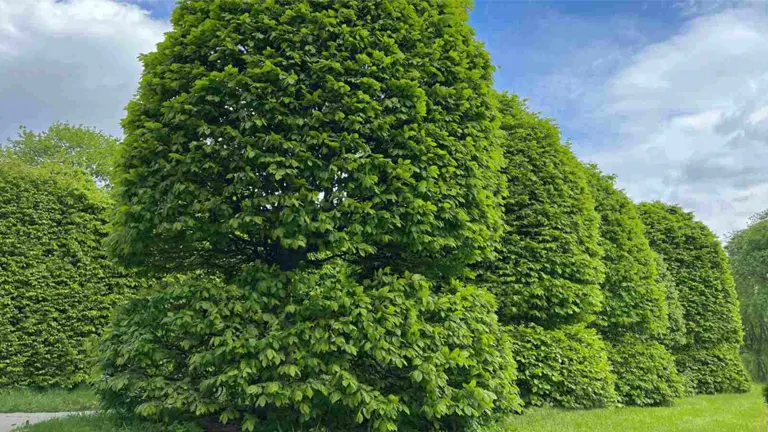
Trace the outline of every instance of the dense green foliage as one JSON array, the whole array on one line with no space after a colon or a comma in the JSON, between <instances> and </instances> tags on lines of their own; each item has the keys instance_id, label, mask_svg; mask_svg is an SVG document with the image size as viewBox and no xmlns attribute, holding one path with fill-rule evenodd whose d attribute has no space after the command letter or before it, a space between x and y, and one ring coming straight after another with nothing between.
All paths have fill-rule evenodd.
<instances>
[{"instance_id":1,"label":"dense green foliage","mask_svg":"<svg viewBox=\"0 0 768 432\"><path fill-rule=\"evenodd\" d=\"M101 390L107 407L132 415L165 420L187 416L263 430L471 430L487 421L491 413L519 410L521 403L515 383L515 365L495 315L496 303L487 291L457 281L469 273L466 265L489 256L501 232L504 184L496 99L491 89L493 66L468 24L467 0L289 0L181 1L172 16L173 28L154 52L143 57L144 72L136 99L127 107L125 147L118 164L116 191L120 206L110 246L122 262L169 279L121 311L103 345Z\"/></svg>"},{"instance_id":2,"label":"dense green foliage","mask_svg":"<svg viewBox=\"0 0 768 432\"><path fill-rule=\"evenodd\" d=\"M745 333L745 350L744 357L745 363L753 378L761 382L768 381L768 212L764 212L753 217L749 226L745 229L734 233L729 240L726 249L729 255L740 304L740 311Z\"/></svg>"},{"instance_id":3,"label":"dense green foliage","mask_svg":"<svg viewBox=\"0 0 768 432\"><path fill-rule=\"evenodd\" d=\"M0 161L0 386L71 387L86 380L91 365L86 344L89 338L102 333L111 317L113 307L135 290L137 282L113 264L101 246L107 234L107 215L111 204L104 192L96 187L92 179L83 172L56 165L28 167L16 161Z\"/></svg>"},{"instance_id":4,"label":"dense green foliage","mask_svg":"<svg viewBox=\"0 0 768 432\"><path fill-rule=\"evenodd\" d=\"M188 416L210 416L242 424L245 430L309 430L309 425L332 431L438 430L465 431L494 411L517 411L521 405L514 383L515 363L509 355L508 343L493 315L496 305L490 293L456 283L439 290L418 274L398 277L383 272L359 284L349 272L334 266L318 271L287 274L275 269L252 268L229 286L212 277L196 276L174 277L164 282L155 296L134 300L119 316L103 345L104 377L101 386L107 408L137 413L146 418L173 419Z\"/></svg>"},{"instance_id":5,"label":"dense green foliage","mask_svg":"<svg viewBox=\"0 0 768 432\"><path fill-rule=\"evenodd\" d=\"M9 140L6 148L0 152L0 157L8 159L15 159L31 166L37 166L45 164L57 164L79 168L85 170L100 184L109 184L111 179L113 167L119 144L119 140L96 129L84 126L75 126L65 123L55 123L43 132L37 133L22 127L17 138Z\"/></svg>"},{"instance_id":6,"label":"dense green foliage","mask_svg":"<svg viewBox=\"0 0 768 432\"><path fill-rule=\"evenodd\" d=\"M385 267L427 273L464 272L465 265L489 252L502 224L497 207L503 182L498 167L501 163L492 89L493 64L467 24L467 0L353 0L340 2L299 0L251 0L210 2L182 0L172 15L173 28L153 53L143 56L144 72L136 99L129 104L123 124L126 135L118 188L121 205L112 247L126 262L165 271L215 267L222 272L236 272L244 264L259 261L288 270L336 255L353 261L364 255L361 265L373 270Z\"/></svg>"},{"instance_id":7,"label":"dense green foliage","mask_svg":"<svg viewBox=\"0 0 768 432\"><path fill-rule=\"evenodd\" d=\"M654 255L644 234L644 229L633 202L621 191L615 188L615 177L602 174L595 165L586 165L590 186L596 201L596 210L600 218L600 237L606 271L605 279L601 285L604 293L604 305L594 325L609 345L609 359L616 375L616 388L620 403L627 405L666 405L679 396L682 391L672 355L661 345L654 341L665 337L669 328L669 316L663 284L659 284L659 276Z\"/></svg>"},{"instance_id":8,"label":"dense green foliage","mask_svg":"<svg viewBox=\"0 0 768 432\"><path fill-rule=\"evenodd\" d=\"M593 408L614 405L618 399L614 390L614 378L606 352L606 346L595 330L586 328L582 325L563 326L553 330L546 330L536 325L510 327L509 333L512 340L512 354L518 365L518 383L521 395L528 406L550 405L567 408Z\"/></svg>"},{"instance_id":9,"label":"dense green foliage","mask_svg":"<svg viewBox=\"0 0 768 432\"><path fill-rule=\"evenodd\" d=\"M665 294L665 298L667 313L667 331L658 338L665 346L669 350L673 351L685 345L686 341L686 334L685 323L682 304L680 302L678 290L674 280L667 267L662 257L658 253L653 252L654 261L657 271L657 275L656 282Z\"/></svg>"},{"instance_id":10,"label":"dense green foliage","mask_svg":"<svg viewBox=\"0 0 768 432\"><path fill-rule=\"evenodd\" d=\"M601 252L598 242L598 217L594 210L594 202L589 192L583 168L569 148L560 142L559 130L552 122L528 111L522 100L513 95L501 94L499 98L502 115L502 128L506 134L504 145L504 156L507 161L505 171L508 181L504 218L506 226L496 259L485 262L478 268L478 282L495 294L500 305L499 320L506 324L536 323L548 329L559 325L591 321L600 309L602 297L600 287L604 270L600 260Z\"/></svg>"},{"instance_id":11,"label":"dense green foliage","mask_svg":"<svg viewBox=\"0 0 768 432\"><path fill-rule=\"evenodd\" d=\"M674 352L678 369L685 379L690 390L700 393L712 393L732 391L748 391L749 380L739 358L738 349L742 342L742 330L737 297L727 258L720 244L712 232L702 223L694 220L693 215L684 211L680 207L655 202L639 204L638 209L646 229L646 235L653 249L662 256L678 289L686 326L686 343Z\"/></svg>"},{"instance_id":12,"label":"dense green foliage","mask_svg":"<svg viewBox=\"0 0 768 432\"><path fill-rule=\"evenodd\" d=\"M625 405L646 406L670 405L673 400L681 396L683 391L683 384L675 366L674 358L661 343L645 340L636 336L627 336L609 343L609 357L613 371L616 376L616 391L619 398L619 402Z\"/></svg>"}]
</instances>

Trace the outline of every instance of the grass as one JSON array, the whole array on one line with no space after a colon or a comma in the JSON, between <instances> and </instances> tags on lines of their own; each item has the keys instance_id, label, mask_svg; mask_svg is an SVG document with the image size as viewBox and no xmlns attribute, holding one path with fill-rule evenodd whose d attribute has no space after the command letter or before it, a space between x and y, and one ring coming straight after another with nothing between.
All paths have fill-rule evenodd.
<instances>
[{"instance_id":1,"label":"grass","mask_svg":"<svg viewBox=\"0 0 768 432\"><path fill-rule=\"evenodd\" d=\"M762 398L760 386L754 385L750 393L709 396L698 396L681 399L674 407L652 408L626 408L583 411L568 411L552 409L540 409L531 411L525 415L509 418L502 425L501 430L505 432L705 432L765 432L768 412Z\"/></svg>"},{"instance_id":2,"label":"grass","mask_svg":"<svg viewBox=\"0 0 768 432\"><path fill-rule=\"evenodd\" d=\"M759 387L755 385L750 393L734 395L699 396L682 399L674 407L654 408L627 408L581 411L568 411L552 409L539 409L530 411L526 415L510 417L501 424L500 431L508 432L765 432L767 411ZM160 430L150 425L117 423L114 418L102 415L84 415L50 421L20 428L18 432L155 432ZM195 431L200 429L186 428L178 431Z\"/></svg>"},{"instance_id":3,"label":"grass","mask_svg":"<svg viewBox=\"0 0 768 432\"><path fill-rule=\"evenodd\" d=\"M0 389L0 413L6 413L23 412L27 413L42 412L64 412L94 410L98 404L97 397L89 388L83 387L70 390L57 389L51 390L37 390L25 388L5 389Z\"/></svg>"}]
</instances>

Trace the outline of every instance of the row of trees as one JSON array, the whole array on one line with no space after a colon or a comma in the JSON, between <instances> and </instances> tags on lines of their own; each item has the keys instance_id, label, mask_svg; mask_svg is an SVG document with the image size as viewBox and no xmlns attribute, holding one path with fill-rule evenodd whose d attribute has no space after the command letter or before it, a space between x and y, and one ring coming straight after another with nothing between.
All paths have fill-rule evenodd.
<instances>
[{"instance_id":1,"label":"row of trees","mask_svg":"<svg viewBox=\"0 0 768 432\"><path fill-rule=\"evenodd\" d=\"M468 4L465 0L234 1L181 1L172 16L173 29L155 51L143 57L145 73L123 124L126 136L114 171L77 163L111 191L117 207L107 247L136 285L148 285L122 307L101 342L99 387L106 409L165 422L193 418L212 424L238 423L244 430L481 430L499 413L520 412L524 406L553 405L581 409L620 404L644 406L669 404L684 392L710 393L748 390L748 380L737 355L742 336L734 285L723 250L709 229L678 207L657 203L635 205L598 167L579 163L552 121L531 112L520 98L492 90L492 62L466 22Z\"/></svg>"}]
</instances>

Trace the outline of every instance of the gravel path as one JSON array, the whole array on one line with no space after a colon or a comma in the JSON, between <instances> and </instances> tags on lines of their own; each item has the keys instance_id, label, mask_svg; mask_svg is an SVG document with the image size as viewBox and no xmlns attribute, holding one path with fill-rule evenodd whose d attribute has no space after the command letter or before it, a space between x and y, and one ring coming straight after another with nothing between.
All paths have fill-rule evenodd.
<instances>
[{"instance_id":1,"label":"gravel path","mask_svg":"<svg viewBox=\"0 0 768 432\"><path fill-rule=\"evenodd\" d=\"M64 417L72 415L92 414L92 412L60 412L58 413L0 413L0 432L10 432L14 427L23 425L28 423L31 424L60 417Z\"/></svg>"}]
</instances>

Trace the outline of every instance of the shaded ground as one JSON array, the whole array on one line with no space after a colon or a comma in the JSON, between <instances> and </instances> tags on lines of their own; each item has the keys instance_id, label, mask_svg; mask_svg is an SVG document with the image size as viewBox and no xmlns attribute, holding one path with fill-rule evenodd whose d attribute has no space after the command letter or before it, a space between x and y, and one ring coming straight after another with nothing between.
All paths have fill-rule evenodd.
<instances>
[{"instance_id":1,"label":"shaded ground","mask_svg":"<svg viewBox=\"0 0 768 432\"><path fill-rule=\"evenodd\" d=\"M57 418L80 414L83 413L65 412L58 413L6 413L0 414L0 432L9 432L15 427L27 424L33 424Z\"/></svg>"}]
</instances>

